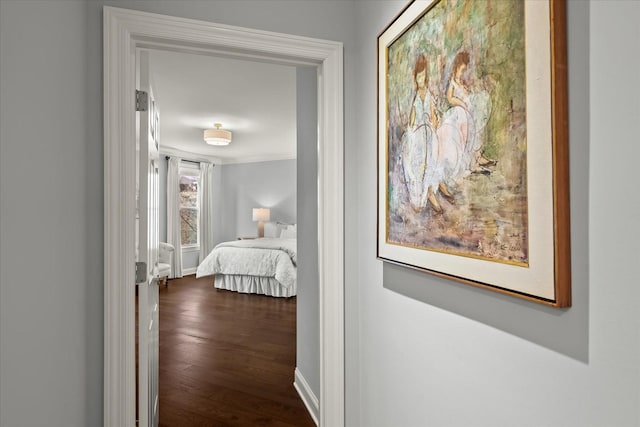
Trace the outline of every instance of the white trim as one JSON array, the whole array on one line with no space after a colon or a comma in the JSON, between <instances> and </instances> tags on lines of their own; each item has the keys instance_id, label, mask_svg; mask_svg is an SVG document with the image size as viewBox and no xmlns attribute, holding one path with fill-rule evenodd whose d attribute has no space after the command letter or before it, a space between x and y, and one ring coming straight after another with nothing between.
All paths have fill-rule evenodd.
<instances>
[{"instance_id":1,"label":"white trim","mask_svg":"<svg viewBox=\"0 0 640 427\"><path fill-rule=\"evenodd\" d=\"M309 413L316 425L318 425L319 403L318 399L313 392L309 386L307 382L298 368L296 366L294 374L294 381L293 385L306 407Z\"/></svg>"},{"instance_id":2,"label":"white trim","mask_svg":"<svg viewBox=\"0 0 640 427\"><path fill-rule=\"evenodd\" d=\"M192 267L190 268L183 268L183 277L196 274L197 267Z\"/></svg>"},{"instance_id":3,"label":"white trim","mask_svg":"<svg viewBox=\"0 0 640 427\"><path fill-rule=\"evenodd\" d=\"M245 156L237 158L224 158L186 152L169 146L160 145L159 151L161 155L179 157L185 160L187 160L212 163L218 165L253 163L284 160L295 160L297 157L297 153L283 154L265 154L257 156Z\"/></svg>"},{"instance_id":4,"label":"white trim","mask_svg":"<svg viewBox=\"0 0 640 427\"><path fill-rule=\"evenodd\" d=\"M185 175L193 177L199 177L200 173L200 163L192 163L191 161L183 159L180 163L179 168L179 175Z\"/></svg>"},{"instance_id":5,"label":"white trim","mask_svg":"<svg viewBox=\"0 0 640 427\"><path fill-rule=\"evenodd\" d=\"M104 153L105 159L104 298L104 426L135 426L135 374L134 287L131 283L134 276L135 152L135 117L133 97L135 86L135 48L171 48L189 52L199 51L292 64L313 64L318 66L318 164L320 323L320 427L344 427L344 304L343 195L344 191L343 158L343 48L341 43L255 30L104 6L103 20L104 24Z\"/></svg>"},{"instance_id":6,"label":"white trim","mask_svg":"<svg viewBox=\"0 0 640 427\"><path fill-rule=\"evenodd\" d=\"M273 155L266 154L258 156L246 156L238 158L233 158L221 159L221 164L223 165L238 164L253 163L274 161L287 160L295 160L297 157L297 152L292 154L285 155L279 154L271 154Z\"/></svg>"},{"instance_id":7,"label":"white trim","mask_svg":"<svg viewBox=\"0 0 640 427\"><path fill-rule=\"evenodd\" d=\"M183 151L169 146L165 146L160 143L159 152L161 155L173 157L178 157L185 160L197 161L201 162L217 164L222 164L222 159L215 157L202 154L196 154Z\"/></svg>"}]
</instances>

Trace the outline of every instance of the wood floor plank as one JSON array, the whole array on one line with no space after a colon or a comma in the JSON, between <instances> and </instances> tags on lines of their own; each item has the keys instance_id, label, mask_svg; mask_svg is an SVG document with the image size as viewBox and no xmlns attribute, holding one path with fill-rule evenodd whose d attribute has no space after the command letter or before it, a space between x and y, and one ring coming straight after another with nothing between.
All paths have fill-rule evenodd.
<instances>
[{"instance_id":1,"label":"wood floor plank","mask_svg":"<svg viewBox=\"0 0 640 427\"><path fill-rule=\"evenodd\" d=\"M296 357L296 300L234 293L213 288L211 278L196 279L192 276L169 281L169 288L160 287L160 353L159 402L161 427L191 427L204 426L217 427L258 426L287 427L314 427L314 423L293 386Z\"/></svg>"}]
</instances>

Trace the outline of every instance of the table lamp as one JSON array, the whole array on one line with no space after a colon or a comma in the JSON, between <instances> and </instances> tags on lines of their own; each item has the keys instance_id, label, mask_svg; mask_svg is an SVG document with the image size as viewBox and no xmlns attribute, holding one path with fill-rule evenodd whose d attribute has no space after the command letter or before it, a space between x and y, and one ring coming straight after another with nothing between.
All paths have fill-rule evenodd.
<instances>
[{"instance_id":1,"label":"table lamp","mask_svg":"<svg viewBox=\"0 0 640 427\"><path fill-rule=\"evenodd\" d=\"M264 237L264 221L270 221L270 209L266 208L253 208L253 221L258 221L258 237Z\"/></svg>"}]
</instances>

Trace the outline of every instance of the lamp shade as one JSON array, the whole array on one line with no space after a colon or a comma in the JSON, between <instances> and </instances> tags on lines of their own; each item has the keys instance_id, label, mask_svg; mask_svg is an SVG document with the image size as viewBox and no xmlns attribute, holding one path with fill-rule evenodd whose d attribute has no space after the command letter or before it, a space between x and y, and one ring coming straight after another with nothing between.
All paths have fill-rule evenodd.
<instances>
[{"instance_id":1,"label":"lamp shade","mask_svg":"<svg viewBox=\"0 0 640 427\"><path fill-rule=\"evenodd\" d=\"M227 130L221 129L222 124L218 123L214 124L215 129L204 129L204 139L207 144L214 145L222 146L227 145L231 142L232 137L232 133Z\"/></svg>"},{"instance_id":2,"label":"lamp shade","mask_svg":"<svg viewBox=\"0 0 640 427\"><path fill-rule=\"evenodd\" d=\"M269 221L270 219L270 209L266 208L253 208L253 221Z\"/></svg>"}]
</instances>

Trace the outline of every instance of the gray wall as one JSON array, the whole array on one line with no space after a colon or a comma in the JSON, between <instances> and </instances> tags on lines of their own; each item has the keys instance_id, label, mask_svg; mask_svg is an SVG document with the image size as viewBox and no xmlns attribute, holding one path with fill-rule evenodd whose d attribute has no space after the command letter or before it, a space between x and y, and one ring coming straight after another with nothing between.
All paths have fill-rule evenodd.
<instances>
[{"instance_id":1,"label":"gray wall","mask_svg":"<svg viewBox=\"0 0 640 427\"><path fill-rule=\"evenodd\" d=\"M347 426L508 426L519 425L580 426L637 426L640 421L640 317L636 267L640 260L640 203L635 172L640 154L637 133L640 63L637 44L640 2L569 2L570 108L574 306L568 310L543 311L546 322L539 335L553 335L552 325L577 333L581 342L568 349L532 336L532 330L509 330L505 324L540 308L529 303L425 276L406 278L406 285L418 284L419 290L391 289L383 280L383 266L375 257L376 101L375 38L404 5L405 1L302 1L160 1L25 1L0 1L0 402L0 426L100 426L102 421L103 311L103 247L102 46L101 6L105 4L345 42L345 205L346 391ZM491 307L501 307L504 320L482 317ZM46 129L46 137L37 137L33 129Z\"/></svg>"},{"instance_id":2,"label":"gray wall","mask_svg":"<svg viewBox=\"0 0 640 427\"><path fill-rule=\"evenodd\" d=\"M86 5L79 1L0 1L0 354L0 423L1 427L34 426L99 426L102 418L103 359L103 171L100 73L96 67L96 90L88 87ZM100 56L101 48L96 39L95 53ZM92 24L98 30L101 26L97 17Z\"/></svg>"},{"instance_id":3,"label":"gray wall","mask_svg":"<svg viewBox=\"0 0 640 427\"><path fill-rule=\"evenodd\" d=\"M376 151L376 77L374 67L362 67L356 101L360 107L357 117L359 139L350 142L358 145L358 208L357 256L346 261L359 264L359 315L360 366L350 365L346 369L359 369L361 381L360 408L362 426L640 426L640 292L637 269L640 259L640 193L635 172L640 154L637 124L640 113L638 77L640 73L639 34L640 2L595 2L569 1L568 6L569 58L569 118L570 126L573 307L563 310L546 309L539 305L400 268L385 267L375 259ZM375 38L406 2L358 2L358 40L356 56L360 64L376 64Z\"/></svg>"},{"instance_id":4,"label":"gray wall","mask_svg":"<svg viewBox=\"0 0 640 427\"><path fill-rule=\"evenodd\" d=\"M347 49L354 47L354 5L350 2L316 1L205 1L193 0L152 2L144 0L136 1L78 0L6 1L0 2L0 63L1 179L0 352L0 425L4 426L98 426L102 424L103 352L103 216L102 5L109 5L318 38L343 41ZM354 122L352 113L347 106L347 121ZM34 166L32 173L25 174L24 169L29 164ZM353 134L353 126L347 125L347 137ZM33 258L19 254L34 254Z\"/></svg>"},{"instance_id":5,"label":"gray wall","mask_svg":"<svg viewBox=\"0 0 640 427\"><path fill-rule=\"evenodd\" d=\"M316 397L320 397L320 367L319 312L318 237L317 146L317 69L298 67L296 74L297 118L297 176L298 190L297 194L298 250L297 280L298 284L297 303L297 367Z\"/></svg>"},{"instance_id":6,"label":"gray wall","mask_svg":"<svg viewBox=\"0 0 640 427\"><path fill-rule=\"evenodd\" d=\"M259 207L270 208L271 221L279 221L289 223L296 223L296 159L262 162L233 164L229 164L221 166L222 230L221 241L233 240L246 236L257 236L257 222L252 221L252 209Z\"/></svg>"}]
</instances>

